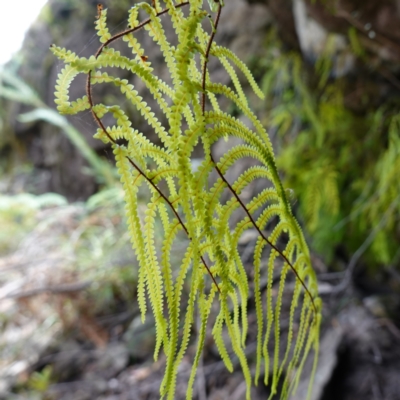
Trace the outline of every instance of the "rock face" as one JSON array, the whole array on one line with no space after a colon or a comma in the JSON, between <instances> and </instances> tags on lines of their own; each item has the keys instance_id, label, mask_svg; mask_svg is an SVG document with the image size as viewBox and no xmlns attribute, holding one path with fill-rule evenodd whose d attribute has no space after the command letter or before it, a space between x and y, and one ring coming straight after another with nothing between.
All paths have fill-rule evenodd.
<instances>
[{"instance_id":1,"label":"rock face","mask_svg":"<svg viewBox=\"0 0 400 400\"><path fill-rule=\"evenodd\" d=\"M344 34L331 32L312 17L305 1L306 0L293 0L293 12L296 30L299 41L301 52L306 59L312 62L316 62L320 56L324 54L329 41L329 52L333 62L332 68L330 75L335 78L343 76L354 70L356 61L356 57L349 49L347 38Z\"/></svg>"},{"instance_id":2,"label":"rock face","mask_svg":"<svg viewBox=\"0 0 400 400\"><path fill-rule=\"evenodd\" d=\"M400 60L400 0L341 0L337 1L329 0L322 1L306 0L248 0L253 4L262 4L268 7L284 41L292 47L300 47L303 55L315 59L324 51L324 43L328 34L347 35L349 28L355 28L363 47L373 55L375 64L383 64L393 72L398 72L398 64ZM339 48L342 44L338 41Z\"/></svg>"},{"instance_id":3,"label":"rock face","mask_svg":"<svg viewBox=\"0 0 400 400\"><path fill-rule=\"evenodd\" d=\"M45 103L54 108L54 88L57 75L64 66L49 52L49 46L53 43L71 50L82 56L88 57L94 53L100 45L94 29L97 0L88 0L84 2L77 0L50 0L43 10L39 18L28 32L22 49L23 63L19 71L20 76L36 90ZM34 165L37 184L35 190L40 193L50 191L60 193L72 200L84 199L96 191L97 185L94 177L84 172L86 163L79 152L57 128L46 123L22 124L16 121L17 115L30 110L26 105L10 104L9 123L17 138L26 150L27 157ZM271 20L266 7L261 5L249 5L243 0L229 0L226 4L217 37L218 42L228 47L244 59L262 54L262 43L266 29ZM126 28L127 10L132 6L131 2L103 0L104 8L108 8L108 23L112 34ZM90 112L69 118L70 122L82 133L92 148L102 156L107 156L106 150L101 142L92 138L96 128ZM161 76L167 75L167 71L151 39L139 32L143 39L142 43L153 66ZM134 110L124 103L136 127L151 138L151 133ZM227 77L221 66L211 62L210 67L213 79L226 83ZM94 93L98 101L115 102L114 95L109 89L101 88ZM140 82L134 77L125 75L132 82L148 104L152 107L154 100L148 96ZM84 95L85 76L70 88L71 98ZM129 56L129 48L121 41L117 41L114 48Z\"/></svg>"}]
</instances>

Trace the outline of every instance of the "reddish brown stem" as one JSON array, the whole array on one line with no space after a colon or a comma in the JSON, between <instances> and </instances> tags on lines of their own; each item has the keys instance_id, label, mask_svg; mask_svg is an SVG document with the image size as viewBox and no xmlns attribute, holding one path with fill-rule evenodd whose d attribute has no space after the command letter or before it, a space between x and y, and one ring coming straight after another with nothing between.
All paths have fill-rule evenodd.
<instances>
[{"instance_id":1,"label":"reddish brown stem","mask_svg":"<svg viewBox=\"0 0 400 400\"><path fill-rule=\"evenodd\" d=\"M205 58L203 66L202 81L202 93L201 102L202 110L203 116L205 112L206 92L205 93L206 82L207 68L209 53L210 55L211 48L216 32L219 22L222 8L220 4L219 6L214 24L214 28L212 32L207 46L205 54Z\"/></svg>"},{"instance_id":2,"label":"reddish brown stem","mask_svg":"<svg viewBox=\"0 0 400 400\"><path fill-rule=\"evenodd\" d=\"M117 34L113 36L100 46L95 55L96 60L102 52L104 48L113 42L128 34L132 33L143 28L143 27L151 22L151 18L149 18L144 21L135 27L128 29ZM91 75L92 71L90 70L88 73L86 84L86 91L88 99L90 106L91 112L95 120L98 125L104 132L112 143L116 143L114 139L109 135L102 122L93 109L93 103L91 86ZM163 10L156 14L157 17L161 16L169 11L169 8ZM184 2L175 6L175 8L179 8L185 6L189 4L189 2ZM99 12L101 13L102 8Z\"/></svg>"},{"instance_id":3,"label":"reddish brown stem","mask_svg":"<svg viewBox=\"0 0 400 400\"><path fill-rule=\"evenodd\" d=\"M254 227L265 242L280 255L289 266L303 287L310 298L315 312L317 312L313 297L306 285L299 275L297 271L287 257L266 237L259 227L251 214L241 199L222 173L214 159L210 151L210 157L220 178L221 178L232 194L236 199ZM211 35L206 49L202 77L202 88L201 103L203 116L205 112L206 92L206 80L208 59L216 32L220 18L222 7L223 6L219 5L216 17L214 23L214 29Z\"/></svg>"},{"instance_id":4,"label":"reddish brown stem","mask_svg":"<svg viewBox=\"0 0 400 400\"><path fill-rule=\"evenodd\" d=\"M130 163L139 173L141 175L146 179L165 201L169 206L175 215L183 229L187 235L190 241L191 239L188 230L182 219L177 211L167 197L144 173L134 162L131 158L127 157L127 158ZM205 261L203 256L200 255L200 257L204 266L211 277L219 292L221 295L221 292L217 282L216 282L215 278L211 272Z\"/></svg>"},{"instance_id":5,"label":"reddish brown stem","mask_svg":"<svg viewBox=\"0 0 400 400\"><path fill-rule=\"evenodd\" d=\"M173 212L190 240L191 240L188 230L182 219L177 211L169 200L155 184L144 173L134 162L133 160L128 157L127 158L130 163L151 185L167 203ZM97 124L107 136L112 143L116 145L116 142L107 131L101 120L93 109L94 106L92 94L91 73L91 69L88 73L86 84L86 92L90 106L91 112ZM135 32L151 22L150 17L135 27L116 34L100 46L95 55L96 59L101 54L104 48L116 40L128 34ZM221 295L221 291L219 286L205 261L204 257L200 254L200 259L217 288L217 289ZM170 9L164 9L155 15L158 17L168 12ZM174 7L179 8L189 4L189 2L182 2Z\"/></svg>"}]
</instances>

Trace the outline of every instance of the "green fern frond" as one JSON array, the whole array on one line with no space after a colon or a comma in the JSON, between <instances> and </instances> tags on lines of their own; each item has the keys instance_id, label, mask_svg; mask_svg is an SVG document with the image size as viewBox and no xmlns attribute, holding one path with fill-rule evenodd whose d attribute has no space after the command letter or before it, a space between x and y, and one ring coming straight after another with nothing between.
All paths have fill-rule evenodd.
<instances>
[{"instance_id":1,"label":"green fern frond","mask_svg":"<svg viewBox=\"0 0 400 400\"><path fill-rule=\"evenodd\" d=\"M277 390L279 374L279 359L280 337L280 317L282 301L283 294L286 278L289 268L288 264L285 263L281 271L280 276L280 280L277 299L276 300L274 324L274 340L275 344L274 349L274 357L272 379L272 383L270 399L276 394Z\"/></svg>"},{"instance_id":2,"label":"green fern frond","mask_svg":"<svg viewBox=\"0 0 400 400\"><path fill-rule=\"evenodd\" d=\"M226 347L223 336L223 324L224 320L223 315L223 309L220 313L216 319L212 332L218 351L226 367L229 372L233 372L233 365Z\"/></svg>"},{"instance_id":3,"label":"green fern frond","mask_svg":"<svg viewBox=\"0 0 400 400\"><path fill-rule=\"evenodd\" d=\"M272 289L274 270L274 264L275 260L278 255L277 251L271 250L268 261L267 274L266 316L267 324L266 328L266 332L264 336L263 347L263 355L265 364L264 373L264 384L268 385L269 381L270 371L270 357L268 349L268 344L274 319L273 307L272 294ZM257 250L259 254L266 243L260 237L256 245L262 248L259 250Z\"/></svg>"},{"instance_id":4,"label":"green fern frond","mask_svg":"<svg viewBox=\"0 0 400 400\"><path fill-rule=\"evenodd\" d=\"M255 248L254 255L254 297L256 310L257 328L257 336L256 359L256 365L255 376L254 380L256 385L258 385L259 376L260 374L262 354L262 338L264 327L264 314L262 304L262 299L260 287L260 281L261 261L262 253L264 242L259 240Z\"/></svg>"},{"instance_id":5,"label":"green fern frond","mask_svg":"<svg viewBox=\"0 0 400 400\"><path fill-rule=\"evenodd\" d=\"M236 73L225 57L221 56L220 55L219 59L222 64L229 75L235 87L238 96L244 105L248 106L247 99L244 93L238 77Z\"/></svg>"},{"instance_id":6,"label":"green fern frond","mask_svg":"<svg viewBox=\"0 0 400 400\"><path fill-rule=\"evenodd\" d=\"M74 79L79 73L76 68L72 67L69 63L60 73L59 73L55 88L56 89L55 94L55 102L57 105L57 110L61 113L66 114L70 114L73 110L71 106L69 95L69 88L71 84Z\"/></svg>"},{"instance_id":7,"label":"green fern frond","mask_svg":"<svg viewBox=\"0 0 400 400\"><path fill-rule=\"evenodd\" d=\"M95 27L101 43L106 43L111 37L111 35L108 29L107 24L107 9L101 9L99 12L98 18L95 23Z\"/></svg>"},{"instance_id":8,"label":"green fern frond","mask_svg":"<svg viewBox=\"0 0 400 400\"><path fill-rule=\"evenodd\" d=\"M154 313L156 326L156 345L154 354L154 358L156 361L162 342L168 349L168 342L166 324L163 314L163 287L161 277L161 269L157 258L154 240L154 227L156 214L158 203L161 199L159 195L155 194L151 202L150 202L146 211L143 230L144 232L144 240L145 244L147 277L149 288L148 290Z\"/></svg>"},{"instance_id":9,"label":"green fern frond","mask_svg":"<svg viewBox=\"0 0 400 400\"><path fill-rule=\"evenodd\" d=\"M225 57L231 60L237 67L245 76L252 88L254 92L260 99L264 99L264 94L256 82L251 72L248 68L233 52L228 49L214 44L211 51L211 54L217 57Z\"/></svg>"},{"instance_id":10,"label":"green fern frond","mask_svg":"<svg viewBox=\"0 0 400 400\"><path fill-rule=\"evenodd\" d=\"M62 60L66 63L70 63L78 59L78 56L73 52L64 48L61 48L57 46L53 45L49 47L51 48L50 49L56 57Z\"/></svg>"},{"instance_id":11,"label":"green fern frond","mask_svg":"<svg viewBox=\"0 0 400 400\"><path fill-rule=\"evenodd\" d=\"M207 300L205 297L205 293L201 293L199 297L199 309L201 320L198 338L198 344L196 354L194 359L190 376L188 383L188 387L186 397L187 400L192 400L193 396L192 390L198 367L199 363L204 347L206 336L206 332L207 324L211 310L214 297L216 293L216 288L213 286Z\"/></svg>"},{"instance_id":12,"label":"green fern frond","mask_svg":"<svg viewBox=\"0 0 400 400\"><path fill-rule=\"evenodd\" d=\"M96 55L89 58L79 57L64 49L54 48L53 52L67 64L59 77L56 88L56 101L61 112L72 113L90 109L99 127L95 136L112 147L125 193L127 224L139 265L138 282L138 299L141 315L144 320L148 300L155 318L156 332L155 359L162 350L166 358L165 374L160 389L161 396L174 400L178 368L186 353L192 337L196 308L200 319L196 348L187 390L187 399L192 399L195 376L205 344L209 325L213 325L212 336L223 361L229 371L234 369L232 357L236 356L242 369L246 385L246 399L250 399L252 377L245 351L249 327L247 302L251 294L247 261L241 258L240 240L248 229L256 233L252 262L257 331L255 383L260 379L262 361L265 365L264 383L272 376L271 391L275 392L280 377L287 371L282 399L286 399L296 386L305 360L311 348L317 349L320 310L315 275L311 267L309 253L299 226L293 216L276 168L272 146L266 131L249 106L236 71L241 70L257 95L264 97L247 67L231 52L213 43L217 21L211 24L212 32L207 33L201 20L207 15L202 0L173 4L171 0L165 0L167 9L161 10L158 0L152 5L141 3L130 9L128 20L130 28L112 38L107 27L106 11L100 11L96 27L102 45ZM134 127L127 113L118 105L94 104L91 92L92 85L113 85L131 103L160 141L161 145L152 142ZM170 74L170 80L165 81L155 74L134 32L142 27L160 50ZM128 80L112 76L110 67L127 71L141 81L159 107L157 115ZM208 59L211 55L218 58L232 80L235 91L219 83L213 83L207 68ZM295 281L289 311L289 328L286 342L281 341L283 293L290 273ZM69 86L79 73L89 74L87 96L76 100L69 100ZM226 97L250 120L252 128L220 109L220 96ZM237 142L219 158L213 156L213 147L218 140L232 138ZM169 14L178 42L172 45L164 31L163 21L160 16ZM111 48L113 41L122 37L132 51L132 59ZM259 179L265 182L265 188L248 200L242 195ZM185 236L186 249L180 261L172 261L176 245L182 241L181 236ZM203 149L204 159L196 171L192 165L198 147ZM143 187L150 196L144 204L138 197ZM334 187L327 183L326 190L331 193L330 207L334 206ZM250 159L252 164L236 173L243 159ZM106 114L113 117L115 125L104 126ZM263 275L267 278L264 302L261 284ZM278 294L275 299L273 281L279 276ZM275 342L271 355L269 348L272 335ZM222 1L212 5L220 13ZM148 16L145 21L138 21L142 12ZM295 323L299 324L298 335L293 334ZM285 348L283 359L279 359L281 346ZM206 100L210 103L211 111L206 111ZM190 287L188 294L184 295L185 286ZM117 145L121 138L126 145Z\"/></svg>"},{"instance_id":13,"label":"green fern frond","mask_svg":"<svg viewBox=\"0 0 400 400\"><path fill-rule=\"evenodd\" d=\"M87 96L83 96L83 97L71 102L69 113L73 115L86 110L90 108L90 105Z\"/></svg>"},{"instance_id":14,"label":"green fern frond","mask_svg":"<svg viewBox=\"0 0 400 400\"><path fill-rule=\"evenodd\" d=\"M128 227L131 235L132 244L139 262L141 266L146 266L146 256L144 248L144 238L142 234L142 229L138 213L137 204L138 201L137 196L138 186L144 178L138 174L132 176L129 165L126 159L126 154L122 148L115 146L114 153L116 160L116 165L118 169L125 192L126 211ZM145 286L148 275L144 273L146 268L141 268L139 272L138 293L138 302L142 317L142 320L144 320L146 313Z\"/></svg>"}]
</instances>

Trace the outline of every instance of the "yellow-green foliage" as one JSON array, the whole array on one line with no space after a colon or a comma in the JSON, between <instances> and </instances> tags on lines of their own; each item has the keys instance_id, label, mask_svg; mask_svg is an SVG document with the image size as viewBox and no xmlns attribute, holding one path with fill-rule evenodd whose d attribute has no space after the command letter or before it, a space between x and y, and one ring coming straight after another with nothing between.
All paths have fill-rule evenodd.
<instances>
[{"instance_id":1,"label":"yellow-green foliage","mask_svg":"<svg viewBox=\"0 0 400 400\"><path fill-rule=\"evenodd\" d=\"M264 90L267 94L265 123L279 134L282 147L277 163L280 170L284 172L286 185L292 189L295 199L299 200L299 211L312 238L312 246L329 262L337 244L352 254L365 243L371 242L365 257L365 263L372 268L383 263L398 266L400 252L398 248L399 235L398 224L400 216L399 178L400 158L400 134L399 97L394 96L382 106L376 107L376 99L367 97L371 87L366 84L358 105L363 112L353 112L346 106L344 96L350 97L348 83L345 78L331 79L332 57L327 46L327 53L316 64L316 71L310 71L309 66L302 65L300 55L293 53L285 53L281 51L279 42L272 32L268 42L271 51L261 65L264 76ZM356 55L362 56L355 33L349 30L349 44Z\"/></svg>"},{"instance_id":2,"label":"yellow-green foliage","mask_svg":"<svg viewBox=\"0 0 400 400\"><path fill-rule=\"evenodd\" d=\"M166 354L165 376L160 389L161 397L174 398L178 367L184 356L192 334L196 308L200 317L196 351L186 397L191 400L193 382L205 341L209 322L213 325L212 333L219 352L228 370L232 371L231 352L239 359L247 386L246 398L249 399L252 378L245 351L248 326L247 303L249 295L249 279L239 253L239 242L246 230L253 230L258 236L254 251L254 296L257 314L257 364L254 380L257 385L264 361L264 382L271 385L271 396L276 393L279 379L284 376L282 398L286 398L296 389L307 354L313 348L317 360L321 303L318 297L316 277L310 263L310 256L299 225L294 218L276 169L272 147L267 133L247 103L234 67L242 72L258 95L263 96L246 66L230 51L213 42L223 2L213 5L218 15L207 32L202 22L207 16L202 0L174 5L171 0L167 0L165 12L157 1L153 7L146 3L136 4L129 12L129 29L110 38L106 20L106 12L100 10L96 26L102 45L96 55L87 59L53 46L52 51L67 64L58 77L56 89L56 102L60 112L71 114L90 107L99 126L96 137L112 146L125 194L128 227L139 263L138 302L144 320L148 301L155 316L156 330L155 359L161 350ZM150 142L143 134L134 128L124 110L118 105L93 104L90 87L100 84L113 84L132 103L161 141L161 145ZM161 51L170 72L170 79L166 81L156 75L134 34L140 28L145 29ZM127 69L142 81L159 105L158 115L145 103L131 82L111 75L109 67ZM213 81L205 69L210 56L218 57L233 81L236 91ZM281 340L281 315L282 301L290 289L286 283L289 276L293 281L287 341ZM68 90L75 76L88 73L87 96L71 102ZM220 110L219 99L223 96L227 98L251 121L252 128ZM264 178L266 188L248 202L239 196L252 182ZM234 145L219 159L213 158L212 147L221 138L235 138ZM171 265L171 256L182 234L189 240L178 267ZM111 42L122 36L133 52L132 58L125 57L110 47ZM161 14L168 14L176 34L176 44L169 42L163 28ZM253 158L254 165L232 179L226 177L243 158ZM145 186L151 195L144 212L137 197ZM194 148L203 150L203 162L196 170L193 166ZM161 222L163 233L163 245L158 248L155 232L157 220ZM101 118L110 113L115 118L115 126L105 126ZM191 286L186 306L181 307L183 287ZM281 276L276 299L273 289L273 279L277 274ZM268 277L265 301L261 292L261 278ZM268 344L273 335L275 343L273 354L269 354ZM138 22L139 9L148 14L148 19ZM280 358L280 348L284 344L284 357ZM224 331L229 339L229 344L224 341Z\"/></svg>"},{"instance_id":3,"label":"yellow-green foliage","mask_svg":"<svg viewBox=\"0 0 400 400\"><path fill-rule=\"evenodd\" d=\"M58 206L65 205L66 201L62 196L51 193L38 196L30 194L24 193L12 196L0 194L0 220L2 228L0 234L0 254L6 254L14 252L27 233L32 230L37 222L35 216L37 212L43 208L50 206Z\"/></svg>"}]
</instances>

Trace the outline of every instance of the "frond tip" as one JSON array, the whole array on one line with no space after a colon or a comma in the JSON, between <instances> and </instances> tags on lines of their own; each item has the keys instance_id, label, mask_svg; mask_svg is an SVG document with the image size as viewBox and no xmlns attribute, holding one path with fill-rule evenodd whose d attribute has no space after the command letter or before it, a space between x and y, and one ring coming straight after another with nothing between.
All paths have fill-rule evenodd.
<instances>
[{"instance_id":1,"label":"frond tip","mask_svg":"<svg viewBox=\"0 0 400 400\"><path fill-rule=\"evenodd\" d=\"M86 59L54 46L53 51L66 65L59 75L56 88L56 102L61 113L71 114L90 109L99 127L95 137L112 146L125 195L127 224L139 265L138 282L138 301L143 320L149 304L155 317L156 333L155 359L162 350L166 358L165 374L160 389L161 396L174 400L178 368L186 353L191 339L197 309L200 318L196 351L188 384L187 399L191 398L197 368L208 336L213 336L218 351L227 369L232 372L237 364L241 366L246 384L246 399L250 399L252 375L246 353L247 332L252 328L248 307L248 297L254 296L256 320L256 364L254 382L258 383L264 364L264 383L270 385L272 396L277 390L279 380L284 380L281 398L286 400L297 387L303 366L312 348L315 352L315 367L317 359L321 305L307 247L300 228L293 215L277 171L272 146L267 133L251 109L234 67L241 70L258 97L264 97L250 71L231 51L213 43L224 2L215 0L211 6L217 14L210 33L203 30L202 19L207 15L200 0L173 4L171 0L166 0L167 9L161 10L159 2L139 4L129 10L129 29L111 37L106 20L107 10L99 8L96 28L101 44L96 55ZM112 85L119 89L123 97L121 104L128 100L159 139L158 144L153 143L133 127L128 115L120 105L93 104L92 85ZM164 57L171 79L168 83L154 73L135 34L141 27L145 29ZM206 67L210 56L218 58L232 80L235 91L219 83L212 83ZM87 95L74 101L70 100L69 89L77 74L87 74ZM250 127L219 109L222 95L238 107L251 123ZM178 45L169 43L160 17L166 13L171 18ZM232 145L220 159L213 156L213 146L222 138L232 141ZM125 57L110 47L118 38L124 38L134 58ZM142 98L135 86L146 88L159 107L157 113ZM126 70L135 77L130 80L111 75L110 68ZM198 167L194 166L195 151L202 145L204 158ZM245 256L241 246L247 234L251 234L254 241L245 247L252 253ZM264 182L264 189L249 197L260 180ZM282 319L289 320L287 336L283 334ZM108 113L116 125L106 126L104 122ZM148 13L148 18L140 22L141 13ZM206 98L210 100L209 111L205 111ZM210 335L207 328L211 323L213 327ZM121 138L125 144L116 144Z\"/></svg>"}]
</instances>

